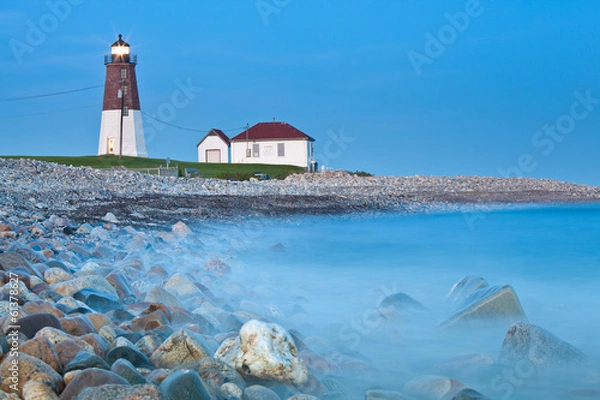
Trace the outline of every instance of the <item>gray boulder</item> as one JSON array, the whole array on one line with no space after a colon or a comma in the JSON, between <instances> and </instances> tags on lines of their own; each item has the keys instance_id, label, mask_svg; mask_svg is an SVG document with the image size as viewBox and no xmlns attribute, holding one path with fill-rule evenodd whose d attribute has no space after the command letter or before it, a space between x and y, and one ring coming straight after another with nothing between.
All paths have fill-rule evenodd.
<instances>
[{"instance_id":1,"label":"gray boulder","mask_svg":"<svg viewBox=\"0 0 600 400\"><path fill-rule=\"evenodd\" d=\"M505 337L501 350L499 359L500 363L508 365L513 365L517 363L528 362L538 371L551 367L581 364L587 362L587 357L578 349L560 339L544 329L531 324L521 322L513 325L509 328Z\"/></svg>"},{"instance_id":2,"label":"gray boulder","mask_svg":"<svg viewBox=\"0 0 600 400\"><path fill-rule=\"evenodd\" d=\"M477 290L467 297L460 306L458 312L441 324L441 328L466 328L475 327L487 322L500 322L508 320L514 321L527 320L519 300L511 285L505 285L503 286L494 286Z\"/></svg>"}]
</instances>

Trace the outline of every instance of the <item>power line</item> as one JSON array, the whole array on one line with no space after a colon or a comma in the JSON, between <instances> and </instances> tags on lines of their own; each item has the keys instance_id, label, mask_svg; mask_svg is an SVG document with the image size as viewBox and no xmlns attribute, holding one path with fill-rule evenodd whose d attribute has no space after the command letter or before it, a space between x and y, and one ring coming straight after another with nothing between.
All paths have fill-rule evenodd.
<instances>
[{"instance_id":1,"label":"power line","mask_svg":"<svg viewBox=\"0 0 600 400\"><path fill-rule=\"evenodd\" d=\"M24 100L41 98L46 97L56 96L78 92L102 87L105 85L96 85L92 86L76 89L65 91L49 93L36 95L27 96L10 98L4 99L0 99L0 103L19 101Z\"/></svg>"},{"instance_id":2,"label":"power line","mask_svg":"<svg viewBox=\"0 0 600 400\"><path fill-rule=\"evenodd\" d=\"M210 131L210 129L196 129L183 127L166 122L159 119L149 114L142 111L140 111L141 113L142 114L158 122L171 127L182 130L196 132L205 133ZM245 129L245 127L237 127L235 128L231 128L223 130L221 131L226 132L233 131L243 129Z\"/></svg>"},{"instance_id":3,"label":"power line","mask_svg":"<svg viewBox=\"0 0 600 400\"><path fill-rule=\"evenodd\" d=\"M88 105L90 106L85 106L74 108L56 110L44 112L25 114L21 114L4 116L0 116L0 119L5 119L23 117L38 116L43 115L47 115L65 112L75 111L84 109L93 108L101 108L97 105Z\"/></svg>"}]
</instances>

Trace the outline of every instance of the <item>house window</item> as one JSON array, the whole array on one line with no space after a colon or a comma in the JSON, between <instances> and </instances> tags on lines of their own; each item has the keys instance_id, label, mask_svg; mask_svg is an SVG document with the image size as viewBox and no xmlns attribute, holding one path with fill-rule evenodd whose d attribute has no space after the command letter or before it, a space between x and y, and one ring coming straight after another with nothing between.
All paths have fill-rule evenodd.
<instances>
[{"instance_id":1,"label":"house window","mask_svg":"<svg viewBox=\"0 0 600 400\"><path fill-rule=\"evenodd\" d=\"M260 157L259 144L253 144L252 148L253 152L253 157Z\"/></svg>"},{"instance_id":2,"label":"house window","mask_svg":"<svg viewBox=\"0 0 600 400\"><path fill-rule=\"evenodd\" d=\"M280 157L284 157L285 155L285 143L278 143L277 146L277 156Z\"/></svg>"},{"instance_id":3,"label":"house window","mask_svg":"<svg viewBox=\"0 0 600 400\"><path fill-rule=\"evenodd\" d=\"M121 69L120 74L121 72L121 79L126 79L127 77L127 70L125 69Z\"/></svg>"}]
</instances>

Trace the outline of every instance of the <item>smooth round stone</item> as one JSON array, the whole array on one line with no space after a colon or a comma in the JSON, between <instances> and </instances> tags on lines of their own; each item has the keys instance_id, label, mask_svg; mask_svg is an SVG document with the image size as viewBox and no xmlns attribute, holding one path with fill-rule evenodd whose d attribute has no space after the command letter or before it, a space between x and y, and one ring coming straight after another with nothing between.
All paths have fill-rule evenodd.
<instances>
[{"instance_id":1,"label":"smooth round stone","mask_svg":"<svg viewBox=\"0 0 600 400\"><path fill-rule=\"evenodd\" d=\"M118 308L113 310L107 314L113 323L118 324L120 324L124 322L129 321L135 318L135 316L131 313L127 311L120 308Z\"/></svg>"},{"instance_id":2,"label":"smooth round stone","mask_svg":"<svg viewBox=\"0 0 600 400\"><path fill-rule=\"evenodd\" d=\"M288 399L288 398L297 394L300 394L300 391L293 386L289 384L281 384L274 386L270 387L270 389L276 393L281 399Z\"/></svg>"},{"instance_id":3,"label":"smooth round stone","mask_svg":"<svg viewBox=\"0 0 600 400\"><path fill-rule=\"evenodd\" d=\"M115 290L104 277L97 275L83 275L69 281L60 283L53 286L53 289L57 292L65 296L73 296L73 294L83 289L87 289L104 293L118 299L118 296Z\"/></svg>"},{"instance_id":4,"label":"smooth round stone","mask_svg":"<svg viewBox=\"0 0 600 400\"><path fill-rule=\"evenodd\" d=\"M110 368L111 371L127 380L130 384L135 385L149 383L135 368L130 362L124 359L117 359Z\"/></svg>"},{"instance_id":5,"label":"smooth round stone","mask_svg":"<svg viewBox=\"0 0 600 400\"><path fill-rule=\"evenodd\" d=\"M212 387L219 387L225 383L230 382L235 384L243 390L246 386L246 382L240 374L233 367L226 363L217 359L210 357L204 357L194 368L203 380Z\"/></svg>"},{"instance_id":6,"label":"smooth round stone","mask_svg":"<svg viewBox=\"0 0 600 400\"><path fill-rule=\"evenodd\" d=\"M19 347L19 351L41 360L54 369L55 371L60 373L62 370L62 365L56 350L52 342L48 338L41 336L29 340Z\"/></svg>"},{"instance_id":7,"label":"smooth round stone","mask_svg":"<svg viewBox=\"0 0 600 400\"><path fill-rule=\"evenodd\" d=\"M119 305L117 297L105 292L93 289L88 288L84 288L76 292L72 295L74 299L81 301L94 310L103 313L112 310L116 309Z\"/></svg>"},{"instance_id":8,"label":"smooth round stone","mask_svg":"<svg viewBox=\"0 0 600 400\"><path fill-rule=\"evenodd\" d=\"M113 326L113 324L111 320L105 315L100 313L90 313L86 315L92 323L96 331L99 331L102 327L107 326Z\"/></svg>"},{"instance_id":9,"label":"smooth round stone","mask_svg":"<svg viewBox=\"0 0 600 400\"><path fill-rule=\"evenodd\" d=\"M59 301L63 296L56 292L50 289L46 289L37 295L43 300L50 301L50 302L55 303ZM46 304L50 306L47 302Z\"/></svg>"},{"instance_id":10,"label":"smooth round stone","mask_svg":"<svg viewBox=\"0 0 600 400\"><path fill-rule=\"evenodd\" d=\"M159 385L170 375L174 372L173 370L165 369L156 369L149 373L150 374L145 375L145 377L149 382L158 386Z\"/></svg>"},{"instance_id":11,"label":"smooth round stone","mask_svg":"<svg viewBox=\"0 0 600 400\"><path fill-rule=\"evenodd\" d=\"M203 337L187 330L181 330L174 333L162 343L160 347L152 354L151 359L157 366L163 368L190 367L205 357L210 356L214 352Z\"/></svg>"},{"instance_id":12,"label":"smooth round stone","mask_svg":"<svg viewBox=\"0 0 600 400\"><path fill-rule=\"evenodd\" d=\"M21 396L23 400L59 400L59 398L55 392L53 391L51 387L42 382L33 380L26 382L23 388Z\"/></svg>"},{"instance_id":13,"label":"smooth round stone","mask_svg":"<svg viewBox=\"0 0 600 400\"><path fill-rule=\"evenodd\" d=\"M45 327L36 333L36 337L41 336L45 336L53 342L55 346L61 342L66 341L72 341L76 343L88 351L93 352L93 347L86 342L80 338L76 337L56 328L49 327Z\"/></svg>"},{"instance_id":14,"label":"smooth round stone","mask_svg":"<svg viewBox=\"0 0 600 400\"><path fill-rule=\"evenodd\" d=\"M139 351L131 347L127 346L121 346L113 349L108 352L106 356L107 363L113 364L117 359L125 359L129 361L134 366L140 368L145 368L154 369L153 365L147 357Z\"/></svg>"},{"instance_id":15,"label":"smooth round stone","mask_svg":"<svg viewBox=\"0 0 600 400\"><path fill-rule=\"evenodd\" d=\"M96 333L88 334L79 337L82 339L93 347L94 353L104 358L108 348L109 348L110 344L105 338L100 335Z\"/></svg>"},{"instance_id":16,"label":"smooth round stone","mask_svg":"<svg viewBox=\"0 0 600 400\"><path fill-rule=\"evenodd\" d=\"M136 317L132 321L132 328L137 331L147 331L159 328L163 326L169 326L170 322L165 315L162 310L156 310L154 312Z\"/></svg>"},{"instance_id":17,"label":"smooth round stone","mask_svg":"<svg viewBox=\"0 0 600 400\"><path fill-rule=\"evenodd\" d=\"M405 400L406 398L399 393L391 391L383 390L370 390L365 393L365 400Z\"/></svg>"},{"instance_id":18,"label":"smooth round stone","mask_svg":"<svg viewBox=\"0 0 600 400\"><path fill-rule=\"evenodd\" d=\"M123 378L110 371L96 368L92 368L84 370L72 379L65 389L61 394L61 400L74 400L82 392L87 388L100 386L110 384L129 385L129 383Z\"/></svg>"},{"instance_id":19,"label":"smooth round stone","mask_svg":"<svg viewBox=\"0 0 600 400\"><path fill-rule=\"evenodd\" d=\"M161 392L156 386L147 384L131 386L114 384L105 385L86 389L79 394L76 400L102 400L106 399L117 400L172 400L170 399L165 399Z\"/></svg>"},{"instance_id":20,"label":"smooth round stone","mask_svg":"<svg viewBox=\"0 0 600 400\"><path fill-rule=\"evenodd\" d=\"M51 285L63 282L65 282L74 278L75 276L61 268L57 267L47 269L44 273L44 279L47 284Z\"/></svg>"},{"instance_id":21,"label":"smooth round stone","mask_svg":"<svg viewBox=\"0 0 600 400\"><path fill-rule=\"evenodd\" d=\"M145 299L146 302L157 303L161 303L169 307L178 307L183 308L183 304L174 296L163 288L159 286L155 286L146 294Z\"/></svg>"},{"instance_id":22,"label":"smooth round stone","mask_svg":"<svg viewBox=\"0 0 600 400\"><path fill-rule=\"evenodd\" d=\"M33 264L38 263L43 263L47 261L47 259L33 250L28 246L17 241L13 241L9 247L8 246L7 252L16 252L22 256L28 261Z\"/></svg>"},{"instance_id":23,"label":"smooth round stone","mask_svg":"<svg viewBox=\"0 0 600 400\"><path fill-rule=\"evenodd\" d=\"M18 276L18 278L19 282L24 284L27 289L29 289L31 285L31 276L27 269L25 267L21 266L13 269L10 271L14 274L12 276ZM10 275L5 275L4 279L4 283L9 283L10 279Z\"/></svg>"},{"instance_id":24,"label":"smooth round stone","mask_svg":"<svg viewBox=\"0 0 600 400\"><path fill-rule=\"evenodd\" d=\"M114 329L110 326L104 326L99 329L98 330L98 334L99 334L108 341L112 343L115 339L117 334L116 333Z\"/></svg>"},{"instance_id":25,"label":"smooth round stone","mask_svg":"<svg viewBox=\"0 0 600 400\"><path fill-rule=\"evenodd\" d=\"M109 283L114 287L120 299L123 304L132 304L137 301L137 297L134 291L126 277L121 272L117 271L112 271L106 278Z\"/></svg>"},{"instance_id":26,"label":"smooth round stone","mask_svg":"<svg viewBox=\"0 0 600 400\"><path fill-rule=\"evenodd\" d=\"M326 394L321 396L320 397L321 400L349 400L349 399L348 395L344 392L330 392Z\"/></svg>"},{"instance_id":27,"label":"smooth round stone","mask_svg":"<svg viewBox=\"0 0 600 400\"><path fill-rule=\"evenodd\" d=\"M9 271L18 267L25 267L30 273L35 275L42 279L44 278L40 275L38 271L33 269L28 261L21 255L13 251L7 251L3 253L0 253L0 269L5 271Z\"/></svg>"},{"instance_id":28,"label":"smooth round stone","mask_svg":"<svg viewBox=\"0 0 600 400\"><path fill-rule=\"evenodd\" d=\"M38 313L30 314L20 319L18 323L20 327L20 332L29 338L33 338L37 332L47 326L52 327L58 329L63 329L62 325L58 318L54 315L49 313L44 312L42 313Z\"/></svg>"},{"instance_id":29,"label":"smooth round stone","mask_svg":"<svg viewBox=\"0 0 600 400\"><path fill-rule=\"evenodd\" d=\"M118 337L122 337L128 340L132 343L134 344L135 343L143 337L143 335L139 333L135 332L124 332L126 333L122 333L118 334Z\"/></svg>"},{"instance_id":30,"label":"smooth round stone","mask_svg":"<svg viewBox=\"0 0 600 400\"><path fill-rule=\"evenodd\" d=\"M58 268L62 269L66 272L70 273L70 271L68 267L63 263L59 261L55 260L50 260L45 263L48 268Z\"/></svg>"},{"instance_id":31,"label":"smooth round stone","mask_svg":"<svg viewBox=\"0 0 600 400\"><path fill-rule=\"evenodd\" d=\"M203 382L195 371L187 370L178 370L169 375L160 385L160 390L168 399L187 400L212 400L213 396L212 391Z\"/></svg>"},{"instance_id":32,"label":"smooth round stone","mask_svg":"<svg viewBox=\"0 0 600 400\"><path fill-rule=\"evenodd\" d=\"M150 357L155 350L161 345L164 340L163 338L156 334L149 334L144 336L135 343L135 347L143 353L149 357Z\"/></svg>"},{"instance_id":33,"label":"smooth round stone","mask_svg":"<svg viewBox=\"0 0 600 400\"><path fill-rule=\"evenodd\" d=\"M78 307L73 309L68 310L66 314L68 315L81 314L85 315L86 314L90 314L94 312L90 309L86 307Z\"/></svg>"},{"instance_id":34,"label":"smooth round stone","mask_svg":"<svg viewBox=\"0 0 600 400\"><path fill-rule=\"evenodd\" d=\"M243 393L242 389L233 383L232 382L228 382L221 385L220 390L220 394L225 397L230 396L240 399L242 398Z\"/></svg>"},{"instance_id":35,"label":"smooth round stone","mask_svg":"<svg viewBox=\"0 0 600 400\"><path fill-rule=\"evenodd\" d=\"M29 381L35 381L42 382L50 387L56 393L60 393L64 386L63 378L57 372L44 362L27 354L21 353L19 355L18 371L19 377L17 387L21 393L25 384ZM10 386L14 383L8 377L13 375L10 369L13 365L13 357L5 357L3 362L0 365L0 376L3 377L0 383L0 389L8 393L14 392Z\"/></svg>"},{"instance_id":36,"label":"smooth round stone","mask_svg":"<svg viewBox=\"0 0 600 400\"><path fill-rule=\"evenodd\" d=\"M263 386L257 385L253 385L245 389L243 393L242 400L280 400L279 396L273 391Z\"/></svg>"},{"instance_id":37,"label":"smooth round stone","mask_svg":"<svg viewBox=\"0 0 600 400\"><path fill-rule=\"evenodd\" d=\"M110 369L110 366L100 357L95 354L90 353L85 351L81 351L71 361L70 363L65 366L64 371L65 373L74 370L81 370L91 368L98 368L108 370Z\"/></svg>"},{"instance_id":38,"label":"smooth round stone","mask_svg":"<svg viewBox=\"0 0 600 400\"><path fill-rule=\"evenodd\" d=\"M462 390L453 397L452 400L484 400L488 398L486 397L480 393L470 388L467 388Z\"/></svg>"},{"instance_id":39,"label":"smooth round stone","mask_svg":"<svg viewBox=\"0 0 600 400\"><path fill-rule=\"evenodd\" d=\"M32 292L38 295L45 291L46 291L50 288L49 287L45 282L41 282L34 284L31 288L31 292Z\"/></svg>"},{"instance_id":40,"label":"smooth round stone","mask_svg":"<svg viewBox=\"0 0 600 400\"><path fill-rule=\"evenodd\" d=\"M80 352L85 351L92 352L94 348L87 349L83 347L77 343L71 340L65 340L55 344L55 347L60 363L64 366L68 365Z\"/></svg>"},{"instance_id":41,"label":"smooth round stone","mask_svg":"<svg viewBox=\"0 0 600 400\"><path fill-rule=\"evenodd\" d=\"M91 321L84 315L74 315L65 317L60 320L64 331L75 336L80 336L92 333L96 333L95 329Z\"/></svg>"}]
</instances>

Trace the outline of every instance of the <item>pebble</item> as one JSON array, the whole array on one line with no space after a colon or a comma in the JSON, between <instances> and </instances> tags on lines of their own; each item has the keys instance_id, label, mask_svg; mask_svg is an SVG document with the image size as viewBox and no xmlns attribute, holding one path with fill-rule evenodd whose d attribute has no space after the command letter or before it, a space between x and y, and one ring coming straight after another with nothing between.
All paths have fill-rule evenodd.
<instances>
[{"instance_id":1,"label":"pebble","mask_svg":"<svg viewBox=\"0 0 600 400\"><path fill-rule=\"evenodd\" d=\"M212 400L215 398L210 388L206 386L195 371L183 369L184 370L177 370L164 379L160 385L160 389L164 396L169 399L186 400Z\"/></svg>"},{"instance_id":2,"label":"pebble","mask_svg":"<svg viewBox=\"0 0 600 400\"><path fill-rule=\"evenodd\" d=\"M95 354L84 351L81 351L65 366L63 371L64 373L69 372L75 370L81 370L91 368L98 368L108 370L110 369L110 366L100 357Z\"/></svg>"},{"instance_id":3,"label":"pebble","mask_svg":"<svg viewBox=\"0 0 600 400\"><path fill-rule=\"evenodd\" d=\"M207 342L199 335L184 329L174 333L165 340L154 352L150 358L156 367L162 368L191 367L205 357L209 356L213 353L210 348Z\"/></svg>"},{"instance_id":4,"label":"pebble","mask_svg":"<svg viewBox=\"0 0 600 400\"><path fill-rule=\"evenodd\" d=\"M125 385L129 386L129 383L123 378L110 371L96 368L90 368L83 371L75 376L69 383L61 394L61 400L73 400L77 398L79 394L88 388L111 384Z\"/></svg>"},{"instance_id":5,"label":"pebble","mask_svg":"<svg viewBox=\"0 0 600 400\"><path fill-rule=\"evenodd\" d=\"M245 389L243 393L242 400L280 400L279 396L272 390L266 387L258 385L253 385Z\"/></svg>"},{"instance_id":6,"label":"pebble","mask_svg":"<svg viewBox=\"0 0 600 400\"><path fill-rule=\"evenodd\" d=\"M49 313L33 313L19 319L20 332L29 338L33 338L39 330L45 327L52 327L61 330L63 329L63 326L59 319L54 315Z\"/></svg>"},{"instance_id":7,"label":"pebble","mask_svg":"<svg viewBox=\"0 0 600 400\"><path fill-rule=\"evenodd\" d=\"M55 393L51 387L44 383L36 380L32 380L25 383L22 392L22 396L23 400L60 400L59 396Z\"/></svg>"},{"instance_id":8,"label":"pebble","mask_svg":"<svg viewBox=\"0 0 600 400\"><path fill-rule=\"evenodd\" d=\"M106 384L102 386L88 388L84 390L77 396L77 400L97 400L101 399L120 400L171 400L164 397L160 391L156 386L147 384L133 386L118 384Z\"/></svg>"},{"instance_id":9,"label":"pebble","mask_svg":"<svg viewBox=\"0 0 600 400\"><path fill-rule=\"evenodd\" d=\"M11 378L13 376L10 369L13 364L13 357L5 357L3 361L0 365L0 389L6 392L11 392L11 385L16 384L21 394L25 383L32 381L36 381L48 386L57 394L61 392L64 387L64 382L62 376L55 371L54 369L44 362L27 354L20 353L18 360L18 378L15 383Z\"/></svg>"},{"instance_id":10,"label":"pebble","mask_svg":"<svg viewBox=\"0 0 600 400\"><path fill-rule=\"evenodd\" d=\"M138 372L132 363L125 359L121 358L116 360L110 368L111 371L127 380L131 385L143 384L148 383L146 379Z\"/></svg>"},{"instance_id":11,"label":"pebble","mask_svg":"<svg viewBox=\"0 0 600 400\"><path fill-rule=\"evenodd\" d=\"M44 362L52 368L58 373L62 373L62 365L56 350L52 342L47 338L43 336L26 341L20 348L21 353L27 354Z\"/></svg>"}]
</instances>

